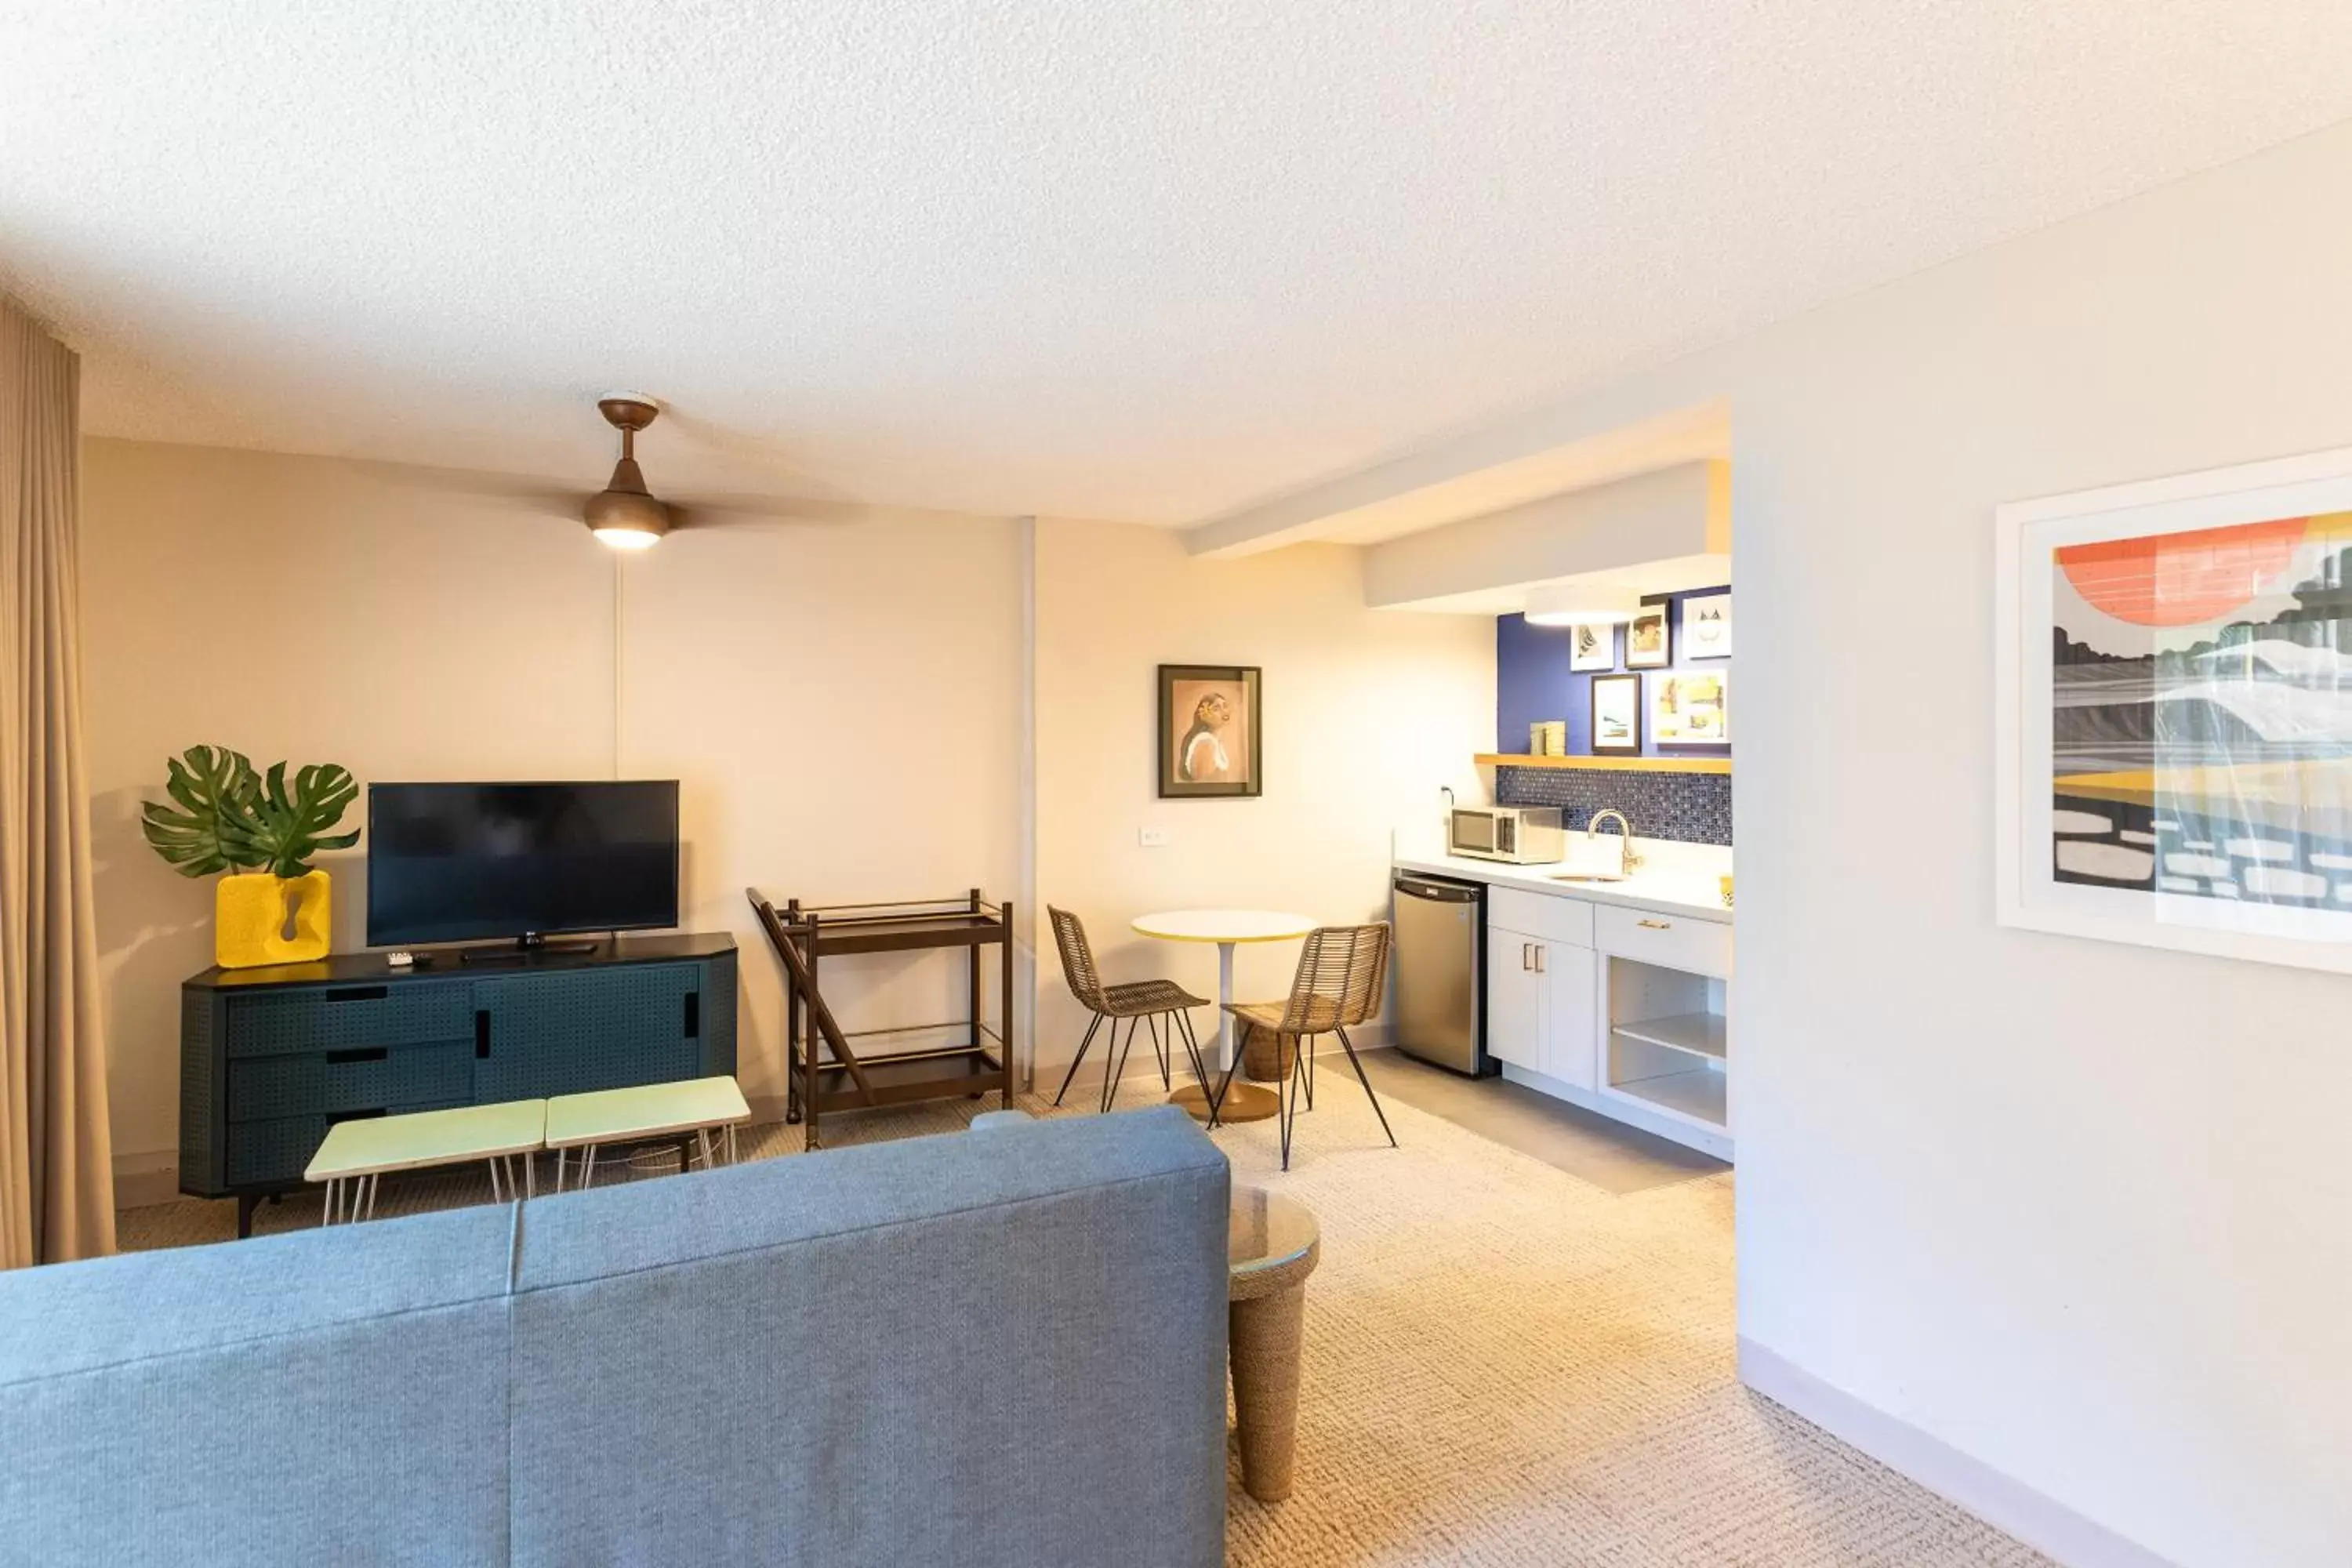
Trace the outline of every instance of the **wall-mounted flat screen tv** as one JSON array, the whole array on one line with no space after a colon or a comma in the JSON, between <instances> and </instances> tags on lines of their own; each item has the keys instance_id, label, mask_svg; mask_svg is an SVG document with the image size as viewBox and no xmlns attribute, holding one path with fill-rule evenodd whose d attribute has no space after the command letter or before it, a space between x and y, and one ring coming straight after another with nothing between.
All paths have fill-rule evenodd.
<instances>
[{"instance_id":1,"label":"wall-mounted flat screen tv","mask_svg":"<svg viewBox=\"0 0 2352 1568\"><path fill-rule=\"evenodd\" d=\"M672 927L677 923L679 866L678 785L674 781L376 784L369 787L367 935L369 945L390 946Z\"/></svg>"}]
</instances>

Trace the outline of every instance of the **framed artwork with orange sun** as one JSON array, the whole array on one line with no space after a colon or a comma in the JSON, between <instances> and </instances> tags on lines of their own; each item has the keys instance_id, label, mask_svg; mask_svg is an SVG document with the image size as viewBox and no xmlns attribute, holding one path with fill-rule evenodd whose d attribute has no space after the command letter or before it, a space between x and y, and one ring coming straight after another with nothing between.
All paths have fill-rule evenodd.
<instances>
[{"instance_id":1,"label":"framed artwork with orange sun","mask_svg":"<svg viewBox=\"0 0 2352 1568\"><path fill-rule=\"evenodd\" d=\"M1996 892L1998 919L2011 926L2352 973L2352 448L2001 506L1997 511Z\"/></svg>"}]
</instances>

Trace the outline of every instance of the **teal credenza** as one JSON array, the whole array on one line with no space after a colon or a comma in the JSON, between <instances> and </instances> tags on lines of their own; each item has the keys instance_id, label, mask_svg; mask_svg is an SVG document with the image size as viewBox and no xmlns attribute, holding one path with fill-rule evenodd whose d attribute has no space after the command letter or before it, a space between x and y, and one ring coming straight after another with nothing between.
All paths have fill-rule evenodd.
<instances>
[{"instance_id":1,"label":"teal credenza","mask_svg":"<svg viewBox=\"0 0 2352 1568\"><path fill-rule=\"evenodd\" d=\"M338 956L312 964L203 972L183 984L179 1188L192 1196L239 1198L239 1235L247 1234L255 1201L295 1187L329 1127L343 1120L735 1073L737 964L734 939L722 933L611 938L587 952L500 953L478 950L474 964L446 950L423 968L395 969L376 953Z\"/></svg>"}]
</instances>

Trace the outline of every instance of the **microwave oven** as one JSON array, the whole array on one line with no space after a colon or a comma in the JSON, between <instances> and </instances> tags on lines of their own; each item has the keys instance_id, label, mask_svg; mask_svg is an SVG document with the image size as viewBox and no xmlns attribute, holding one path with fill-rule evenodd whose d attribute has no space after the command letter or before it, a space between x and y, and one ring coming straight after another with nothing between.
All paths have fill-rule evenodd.
<instances>
[{"instance_id":1,"label":"microwave oven","mask_svg":"<svg viewBox=\"0 0 2352 1568\"><path fill-rule=\"evenodd\" d=\"M1447 847L1450 854L1521 864L1551 863L1565 858L1566 840L1559 807L1496 806L1492 807L1456 807L1450 813Z\"/></svg>"}]
</instances>

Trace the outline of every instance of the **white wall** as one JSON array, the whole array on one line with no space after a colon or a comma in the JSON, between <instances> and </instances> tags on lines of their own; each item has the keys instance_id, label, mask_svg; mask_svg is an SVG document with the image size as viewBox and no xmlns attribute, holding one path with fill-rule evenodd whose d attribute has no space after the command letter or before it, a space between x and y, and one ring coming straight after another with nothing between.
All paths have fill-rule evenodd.
<instances>
[{"instance_id":1,"label":"white wall","mask_svg":"<svg viewBox=\"0 0 2352 1568\"><path fill-rule=\"evenodd\" d=\"M1216 949L1142 939L1128 929L1132 917L1161 908L1230 905L1290 910L1332 923L1387 918L1390 828L1414 817L1437 822L1439 786L1478 787L1473 756L1491 741L1495 647L1492 617L1435 616L1365 608L1360 550L1320 544L1223 561L1192 556L1173 531L1043 518L1036 525L1036 879L1039 900L1080 914L1108 979L1173 978L1204 997L1216 995ZM1156 794L1156 667L1164 662L1262 666L1265 790L1257 799L1160 800ZM1083 1033L1086 1017L1064 985L1046 928L1039 926L1037 1058L1041 1080L1050 1092ZM1238 950L1237 987L1246 1000L1286 995L1298 949L1284 943ZM1147 825L1167 830L1167 847L1139 847L1137 832Z\"/></svg>"},{"instance_id":2,"label":"white wall","mask_svg":"<svg viewBox=\"0 0 2352 1568\"><path fill-rule=\"evenodd\" d=\"M1018 871L1017 716L1023 683L1015 525L1004 520L927 517L818 522L740 517L678 532L644 558L616 558L551 498L475 475L97 439L86 447L83 570L86 696L115 1144L126 1171L163 1168L177 1145L177 984L211 961L210 885L179 879L140 839L138 801L161 797L164 759L202 740L231 744L257 759L341 762L362 778L677 776L682 782L685 924L735 932L743 950L742 1075L751 1094L782 1092L774 971L742 896L751 882L822 900L929 895L980 885L1003 897ZM961 1001L953 963L935 956L836 968L835 995L851 1026L944 1019ZM363 945L364 854L332 856L337 949Z\"/></svg>"},{"instance_id":3,"label":"white wall","mask_svg":"<svg viewBox=\"0 0 2352 1568\"><path fill-rule=\"evenodd\" d=\"M2352 126L2342 127L1941 268L1559 408L1547 442L1727 395L1733 410L1740 663L1740 956L1736 984L1741 1331L1750 1345L2139 1547L2186 1565L2317 1566L2352 1562L2352 1173L2344 1140L2352 1091L2352 980L1995 928L1992 921L1990 518L1999 501L2352 443Z\"/></svg>"},{"instance_id":4,"label":"white wall","mask_svg":"<svg viewBox=\"0 0 2352 1568\"><path fill-rule=\"evenodd\" d=\"M1012 896L1020 869L1019 710L1024 679L1019 610L1021 563L1011 521L928 516L874 525L743 519L708 531L682 531L623 567L623 770L682 780L682 828L689 847L681 918L691 930L733 930L741 946L749 1008L738 1041L748 1093L782 1095L785 1084L775 963L745 900L746 884L814 904L963 895L975 885L998 900ZM898 1027L963 1016L966 982L962 952L828 959L820 983L845 1028ZM993 1023L996 952L988 951L985 985ZM887 1042L893 1049L937 1042L910 1037Z\"/></svg>"}]
</instances>

